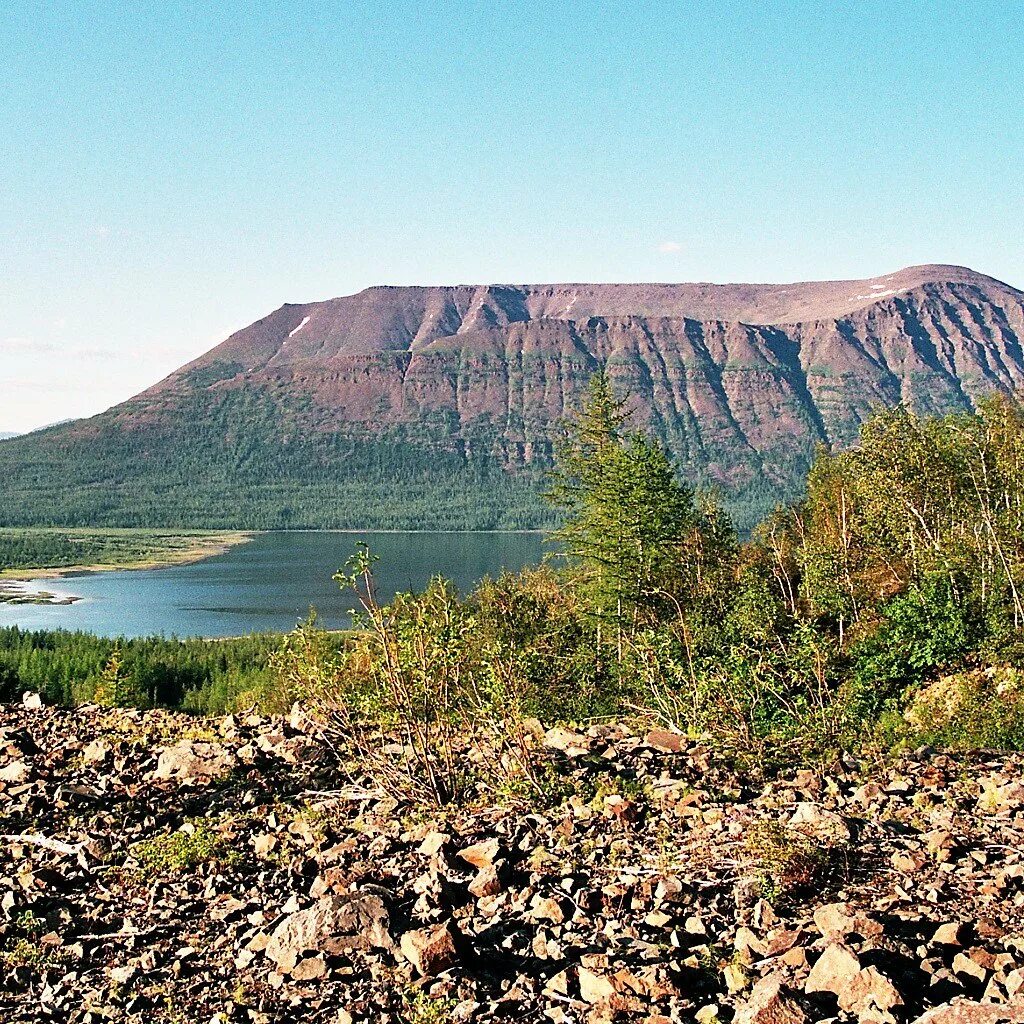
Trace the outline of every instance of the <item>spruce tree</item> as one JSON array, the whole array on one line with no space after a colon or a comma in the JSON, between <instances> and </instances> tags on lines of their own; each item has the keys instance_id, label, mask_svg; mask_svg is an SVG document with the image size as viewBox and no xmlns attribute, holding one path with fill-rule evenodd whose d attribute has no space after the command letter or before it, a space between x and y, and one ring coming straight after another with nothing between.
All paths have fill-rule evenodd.
<instances>
[{"instance_id":1,"label":"spruce tree","mask_svg":"<svg viewBox=\"0 0 1024 1024\"><path fill-rule=\"evenodd\" d=\"M686 577L687 551L701 521L692 490L679 480L664 447L644 434L624 431L628 416L625 402L617 397L603 369L593 375L580 415L567 424L564 438L558 446L548 499L564 513L564 524L553 534L569 561L579 570L579 584L599 625L599 636L609 634L600 627L610 624L618 640L625 631L658 618L666 609L666 600L675 605L672 593Z\"/></svg>"}]
</instances>

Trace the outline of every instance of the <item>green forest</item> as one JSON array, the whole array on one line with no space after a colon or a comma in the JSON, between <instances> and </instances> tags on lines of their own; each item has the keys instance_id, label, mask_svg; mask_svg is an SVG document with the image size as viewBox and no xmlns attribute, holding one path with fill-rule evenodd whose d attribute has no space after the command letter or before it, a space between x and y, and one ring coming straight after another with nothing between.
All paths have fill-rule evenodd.
<instances>
[{"instance_id":1,"label":"green forest","mask_svg":"<svg viewBox=\"0 0 1024 1024\"><path fill-rule=\"evenodd\" d=\"M52 428L0 443L0 476L5 482L4 500L0 506L0 526L112 527L221 530L335 529L386 530L507 530L552 528L557 524L557 513L542 497L553 454L544 443L533 446L537 466L532 472L503 470L499 432L476 428L473 442L454 441L446 448L437 438L450 436L452 424L438 419L361 434L309 430L305 407L268 391L249 389L206 392L182 397L173 417L130 417L128 427L112 412L75 425ZM733 517L744 530L750 528L779 502L799 494L801 480L773 484L755 466L741 491L722 496Z\"/></svg>"},{"instance_id":2,"label":"green forest","mask_svg":"<svg viewBox=\"0 0 1024 1024\"><path fill-rule=\"evenodd\" d=\"M255 704L279 711L301 696L339 730L400 727L421 739L421 778L436 779L453 736L489 723L512 738L522 723L639 715L716 744L725 754L764 770L913 744L979 748L1024 746L1024 409L1007 398L992 398L974 413L921 419L900 408L867 422L856 447L817 456L802 499L779 507L744 540L713 494L699 493L680 479L666 450L649 436L626 429L626 412L602 374L596 375L586 405L557 451L545 498L561 524L551 535L560 556L542 567L485 581L468 596L438 578L424 591L378 604L373 585L374 553L359 549L338 584L354 588L364 608L359 630L328 635L311 622L285 637L260 636L236 641L107 641L81 634L0 632L0 679L7 697L29 688L66 703L90 699L214 712ZM453 781L432 792L438 800L452 798Z\"/></svg>"},{"instance_id":3,"label":"green forest","mask_svg":"<svg viewBox=\"0 0 1024 1024\"><path fill-rule=\"evenodd\" d=\"M48 703L66 705L95 701L126 706L148 707L159 706L213 714L270 703L275 676L270 666L271 656L281 645L280 635L256 634L248 637L222 640L146 638L140 639L109 639L82 632L25 630L13 627L0 629L0 700L11 701L24 691L39 692Z\"/></svg>"},{"instance_id":4,"label":"green forest","mask_svg":"<svg viewBox=\"0 0 1024 1024\"><path fill-rule=\"evenodd\" d=\"M121 527L216 530L327 529L410 529L421 530L522 529L553 524L552 512L541 499L542 477L504 473L489 451L448 451L429 444L414 428L395 429L372 436L360 437L304 429L300 410L281 407L266 393L238 391L190 397L172 420L124 429L111 415L97 417L72 433L59 426L0 443L0 476L6 481L0 526Z\"/></svg>"}]
</instances>

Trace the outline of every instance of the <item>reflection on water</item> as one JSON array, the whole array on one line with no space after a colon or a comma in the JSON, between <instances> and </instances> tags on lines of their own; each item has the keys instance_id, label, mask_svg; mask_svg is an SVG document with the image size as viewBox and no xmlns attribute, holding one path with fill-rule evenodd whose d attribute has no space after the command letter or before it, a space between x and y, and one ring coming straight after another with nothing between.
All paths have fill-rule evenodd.
<instances>
[{"instance_id":1,"label":"reflection on water","mask_svg":"<svg viewBox=\"0 0 1024 1024\"><path fill-rule=\"evenodd\" d=\"M32 586L55 593L76 595L82 599L70 605L0 605L0 626L84 630L103 635L234 636L256 631L292 629L315 606L322 624L330 629L348 626L355 596L341 590L332 578L362 539L381 558L376 567L377 590L382 598L404 590L422 588L433 575L446 575L463 591L486 575L541 562L546 547L539 534L371 533L296 532L266 534L212 558L190 565L157 569L86 574L57 580L32 581Z\"/></svg>"}]
</instances>

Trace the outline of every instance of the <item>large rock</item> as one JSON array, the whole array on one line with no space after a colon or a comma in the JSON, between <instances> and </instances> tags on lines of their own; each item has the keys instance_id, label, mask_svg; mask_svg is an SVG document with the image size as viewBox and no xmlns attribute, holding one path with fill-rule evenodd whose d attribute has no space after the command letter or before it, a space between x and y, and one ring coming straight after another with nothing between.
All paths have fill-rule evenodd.
<instances>
[{"instance_id":1,"label":"large rock","mask_svg":"<svg viewBox=\"0 0 1024 1024\"><path fill-rule=\"evenodd\" d=\"M835 943L827 947L812 969L805 983L805 993L830 992L836 996L840 1008L848 1012L883 1020L887 1018L889 1009L902 1005L902 998L890 980L873 967L862 968L859 960L850 948L840 943Z\"/></svg>"},{"instance_id":2,"label":"large rock","mask_svg":"<svg viewBox=\"0 0 1024 1024\"><path fill-rule=\"evenodd\" d=\"M220 744L203 741L194 741L186 739L163 749L160 753L156 769L151 773L150 778L156 780L172 780L188 783L205 784L228 773L236 763L235 757Z\"/></svg>"},{"instance_id":3,"label":"large rock","mask_svg":"<svg viewBox=\"0 0 1024 1024\"><path fill-rule=\"evenodd\" d=\"M814 913L814 923L821 933L828 941L839 941L852 934L859 935L865 939L883 934L884 927L848 903L832 903L818 908Z\"/></svg>"},{"instance_id":4,"label":"large rock","mask_svg":"<svg viewBox=\"0 0 1024 1024\"><path fill-rule=\"evenodd\" d=\"M464 848L457 853L458 858L480 871L492 866L500 851L500 845L497 839L491 839Z\"/></svg>"},{"instance_id":5,"label":"large rock","mask_svg":"<svg viewBox=\"0 0 1024 1024\"><path fill-rule=\"evenodd\" d=\"M435 926L409 932L403 935L401 941L401 951L423 977L432 977L454 966L459 961L452 930L446 922Z\"/></svg>"},{"instance_id":6,"label":"large rock","mask_svg":"<svg viewBox=\"0 0 1024 1024\"><path fill-rule=\"evenodd\" d=\"M330 895L323 897L311 907L291 914L273 931L265 950L267 957L277 965L279 971L287 973L292 971L306 953L339 953L354 949L377 948L394 951L394 942L389 930L389 917L387 909L379 897L370 894L353 897Z\"/></svg>"},{"instance_id":7,"label":"large rock","mask_svg":"<svg viewBox=\"0 0 1024 1024\"><path fill-rule=\"evenodd\" d=\"M806 801L798 804L788 823L789 827L820 842L830 845L841 845L849 842L851 838L851 831L843 817L813 802Z\"/></svg>"},{"instance_id":8,"label":"large rock","mask_svg":"<svg viewBox=\"0 0 1024 1024\"><path fill-rule=\"evenodd\" d=\"M915 1020L912 1024L1024 1024L1024 999L1015 999L1009 1003L1001 1005L985 1004L967 1000L960 1000L931 1009Z\"/></svg>"},{"instance_id":9,"label":"large rock","mask_svg":"<svg viewBox=\"0 0 1024 1024\"><path fill-rule=\"evenodd\" d=\"M784 993L781 976L772 974L761 979L754 987L748 999L737 1008L733 1024L802 1024L806 1019L806 1015L800 1006L791 998Z\"/></svg>"}]
</instances>

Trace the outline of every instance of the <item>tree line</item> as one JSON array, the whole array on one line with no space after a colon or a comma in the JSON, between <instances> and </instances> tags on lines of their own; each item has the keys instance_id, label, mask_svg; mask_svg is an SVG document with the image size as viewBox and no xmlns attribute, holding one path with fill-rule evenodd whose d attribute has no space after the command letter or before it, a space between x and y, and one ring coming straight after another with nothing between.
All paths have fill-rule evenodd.
<instances>
[{"instance_id":1,"label":"tree line","mask_svg":"<svg viewBox=\"0 0 1024 1024\"><path fill-rule=\"evenodd\" d=\"M882 413L864 425L858 444L843 452L819 451L802 498L777 510L743 538L713 492L699 492L680 479L666 450L647 434L628 429L628 409L600 372L556 450L546 497L560 522L547 565L483 582L467 596L437 578L422 592L383 600L374 592L372 552L361 552L340 580L357 591L365 611L364 628L339 637L309 623L281 640L262 637L216 645L201 641L131 641L118 646L81 635L0 633L0 666L8 664L7 687L37 687L63 700L103 698L216 711L255 700L279 709L302 696L346 734L401 726L423 758L410 769L420 790L452 796L459 784L442 773L455 736L489 722L504 734L512 758L523 722L640 714L691 735L700 735L761 770L831 758L844 751L928 741L950 746L1024 746L1024 413L1014 400L992 397L974 413L922 419L903 409Z\"/></svg>"}]
</instances>

